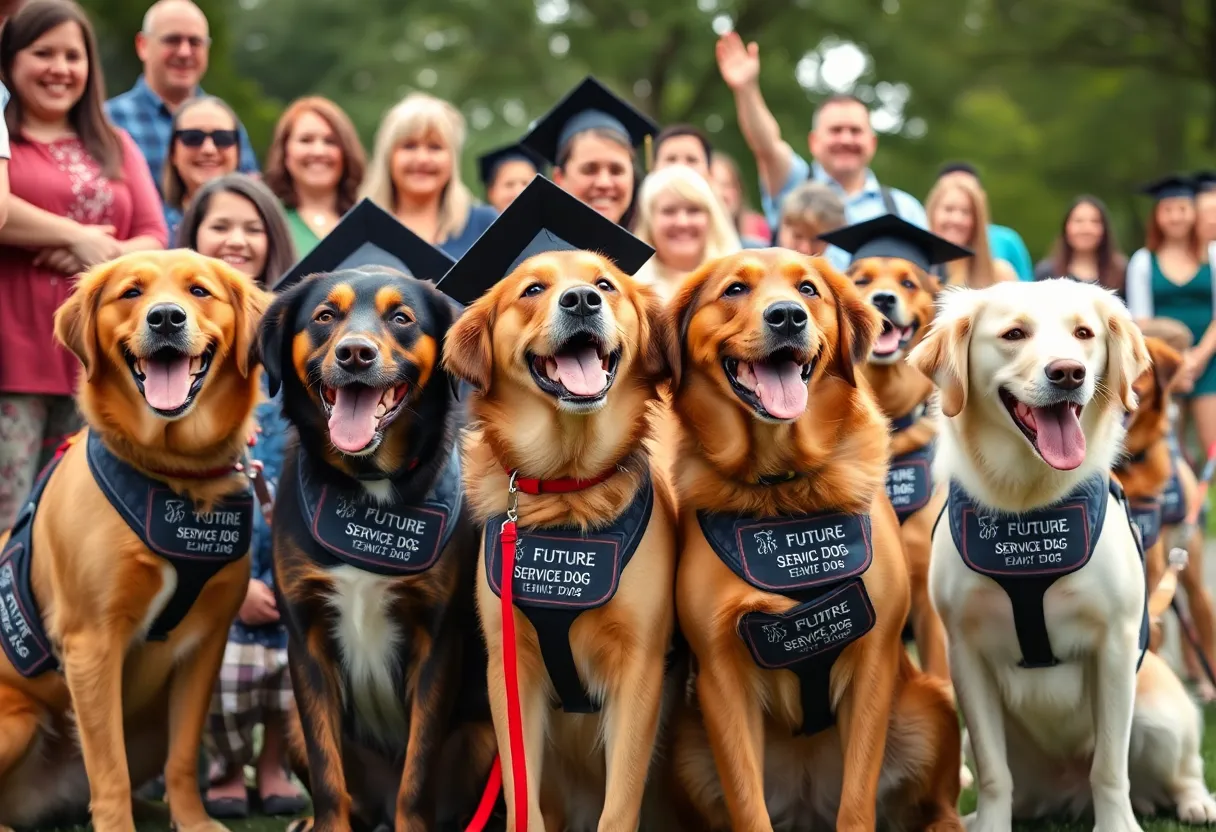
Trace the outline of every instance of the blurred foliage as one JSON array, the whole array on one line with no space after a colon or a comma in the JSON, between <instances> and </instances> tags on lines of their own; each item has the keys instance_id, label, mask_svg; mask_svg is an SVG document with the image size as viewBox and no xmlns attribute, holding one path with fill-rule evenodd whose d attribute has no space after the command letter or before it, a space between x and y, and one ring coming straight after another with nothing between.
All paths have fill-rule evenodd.
<instances>
[{"instance_id":1,"label":"blurred foliage","mask_svg":"<svg viewBox=\"0 0 1216 832\"><path fill-rule=\"evenodd\" d=\"M1110 204L1125 249L1139 245L1147 204L1134 195L1135 184L1164 172L1199 168L1216 160L1216 14L1212 0L635 0L372 0L343 4L325 0L199 0L211 21L214 44L205 86L237 107L262 157L282 105L307 92L329 96L347 109L369 147L381 114L409 90L422 89L458 103L470 121L470 136L463 161L465 180L473 182L476 153L515 138L569 87L590 71L666 124L685 120L709 129L715 144L739 159L755 196L754 168L737 128L732 97L717 75L713 47L716 31L730 25L761 46L763 90L788 142L804 154L813 104L831 91L814 70L842 42L856 43L866 55L865 68L850 89L877 106L894 103L900 116L885 123L874 168L883 181L924 197L942 161L967 158L982 170L995 221L1018 228L1036 257L1047 250L1074 195L1095 193ZM132 46L147 0L85 0L98 26L111 93L125 89L140 71Z\"/></svg>"}]
</instances>

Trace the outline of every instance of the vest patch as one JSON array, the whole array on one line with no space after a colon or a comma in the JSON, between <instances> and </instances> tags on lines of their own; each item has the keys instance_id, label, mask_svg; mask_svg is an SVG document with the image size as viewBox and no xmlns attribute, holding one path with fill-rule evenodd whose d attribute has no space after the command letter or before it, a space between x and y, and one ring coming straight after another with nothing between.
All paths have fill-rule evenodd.
<instances>
[{"instance_id":1,"label":"vest patch","mask_svg":"<svg viewBox=\"0 0 1216 832\"><path fill-rule=\"evenodd\" d=\"M209 512L197 512L189 499L175 493L161 482L147 476L114 455L95 432L90 431L87 440L87 460L95 481L110 503L131 529L151 551L169 561L177 573L177 587L169 602L153 624L147 637L149 641L163 641L186 615L206 582L225 566L246 556L252 544L254 504L249 486L217 502Z\"/></svg>"},{"instance_id":2,"label":"vest patch","mask_svg":"<svg viewBox=\"0 0 1216 832\"><path fill-rule=\"evenodd\" d=\"M893 459L889 466L886 481L886 491L901 524L909 517L926 506L931 498L932 490L931 466L933 458L933 447L931 444Z\"/></svg>"},{"instance_id":3,"label":"vest patch","mask_svg":"<svg viewBox=\"0 0 1216 832\"><path fill-rule=\"evenodd\" d=\"M514 603L530 620L536 631L545 664L565 712L574 713L597 713L599 705L591 701L577 672L569 642L569 630L580 613L607 604L617 593L620 577L637 550L652 515L654 499L653 485L648 476L627 508L610 525L585 533L574 527L530 528L520 525L515 549L512 584ZM484 538L484 564L490 589L501 598L502 546L500 540L505 514L487 520Z\"/></svg>"},{"instance_id":4,"label":"vest patch","mask_svg":"<svg viewBox=\"0 0 1216 832\"><path fill-rule=\"evenodd\" d=\"M754 587L779 594L786 594L837 583L864 573L873 558L871 523L868 515L829 513L790 517L755 518L697 511L698 522L705 537L720 558L740 577Z\"/></svg>"},{"instance_id":5,"label":"vest patch","mask_svg":"<svg viewBox=\"0 0 1216 832\"><path fill-rule=\"evenodd\" d=\"M1128 506L1130 515L1138 531L1143 549L1150 549L1159 539L1162 526L1162 509L1160 500L1156 499L1148 500L1129 500Z\"/></svg>"},{"instance_id":6,"label":"vest patch","mask_svg":"<svg viewBox=\"0 0 1216 832\"><path fill-rule=\"evenodd\" d=\"M828 652L841 649L862 637L872 629L876 620L875 611L863 584L859 581L850 581L841 587L779 615L755 612L744 615L740 621L739 630L757 665L769 669L787 668Z\"/></svg>"},{"instance_id":7,"label":"vest patch","mask_svg":"<svg viewBox=\"0 0 1216 832\"><path fill-rule=\"evenodd\" d=\"M431 568L438 560L450 540L459 518L464 496L459 451L454 446L436 482L423 501L415 505L377 503L360 492L351 492L315 482L305 473L308 466L304 452L296 469L298 491L313 539L341 562L372 573L388 576L416 574Z\"/></svg>"}]
</instances>

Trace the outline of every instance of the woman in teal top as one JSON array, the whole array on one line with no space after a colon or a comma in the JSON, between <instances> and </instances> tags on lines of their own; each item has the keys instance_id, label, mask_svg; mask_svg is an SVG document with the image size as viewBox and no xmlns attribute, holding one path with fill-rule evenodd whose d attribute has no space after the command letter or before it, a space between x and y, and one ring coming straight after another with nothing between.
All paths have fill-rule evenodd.
<instances>
[{"instance_id":1,"label":"woman in teal top","mask_svg":"<svg viewBox=\"0 0 1216 832\"><path fill-rule=\"evenodd\" d=\"M1177 321L1190 329L1194 345L1185 352L1183 363L1175 378L1174 391L1185 398L1184 411L1193 418L1202 447L1207 448L1216 442L1216 363L1211 360L1216 351L1216 295L1211 265L1197 238L1194 201L1195 185L1189 178L1171 176L1150 184L1144 190L1157 199L1148 224L1145 247L1134 254L1129 262L1126 280L1127 305L1134 318L1141 324L1154 318L1165 318Z\"/></svg>"},{"instance_id":2,"label":"woman in teal top","mask_svg":"<svg viewBox=\"0 0 1216 832\"><path fill-rule=\"evenodd\" d=\"M309 96L295 101L285 111L276 126L264 173L266 183L282 204L294 247L302 258L335 227L341 217L355 205L366 167L366 157L354 127L347 115L333 102L319 96Z\"/></svg>"}]
</instances>

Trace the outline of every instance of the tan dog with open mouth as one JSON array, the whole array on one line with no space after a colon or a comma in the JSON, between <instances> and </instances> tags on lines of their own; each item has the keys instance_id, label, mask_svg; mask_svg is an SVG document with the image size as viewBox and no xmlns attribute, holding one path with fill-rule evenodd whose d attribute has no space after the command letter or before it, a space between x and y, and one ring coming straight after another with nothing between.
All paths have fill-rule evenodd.
<instances>
[{"instance_id":1,"label":"tan dog with open mouth","mask_svg":"<svg viewBox=\"0 0 1216 832\"><path fill-rule=\"evenodd\" d=\"M484 568L478 571L477 603L489 653L489 692L503 770L510 829L516 829L515 768L526 763L528 830L636 830L665 701L673 702L681 680L665 672L674 625L672 598L676 550L674 505L646 447L647 412L658 399L658 385L668 378L670 349L657 294L629 277L653 250L543 178L538 176L440 283L458 299L461 286L501 281L469 306L446 339L443 365L476 388L470 399L470 429L464 443L466 492L477 521L485 523ZM502 610L504 543L509 513L518 510L519 539L507 554L518 665L518 693L526 760L513 760L504 650L512 649ZM568 249L573 246L607 252L612 258Z\"/></svg>"},{"instance_id":2,"label":"tan dog with open mouth","mask_svg":"<svg viewBox=\"0 0 1216 832\"><path fill-rule=\"evenodd\" d=\"M84 367L77 400L88 425L44 472L10 534L0 535L0 644L0 827L87 823L100 832L125 832L134 828L132 789L163 770L172 823L183 832L224 829L206 814L199 791L197 765L201 734L232 622L247 592L254 506L247 477L235 468L253 431L253 413L260 395L254 339L267 297L252 281L221 262L183 250L124 255L85 274L55 316L56 337L79 357Z\"/></svg>"},{"instance_id":3,"label":"tan dog with open mouth","mask_svg":"<svg viewBox=\"0 0 1216 832\"><path fill-rule=\"evenodd\" d=\"M935 414L930 410L935 384L904 360L921 339L935 315L935 301L942 285L929 271L932 266L969 256L973 253L896 216L888 214L823 235L822 239L854 255L847 273L866 300L883 316L882 327L861 371L871 385L879 405L891 422L891 460L886 482L887 492L900 522L901 539L909 570L912 599L910 623L921 668L949 684L949 674L945 631L929 597L928 584L932 529L945 498L945 489L934 485L931 470L936 432Z\"/></svg>"},{"instance_id":4,"label":"tan dog with open mouth","mask_svg":"<svg viewBox=\"0 0 1216 832\"><path fill-rule=\"evenodd\" d=\"M1007 832L1015 819L1039 820L1055 814L1079 814L1092 807L1098 829L1109 832L1139 831L1133 812L1169 807L1186 823L1216 822L1216 807L1204 783L1200 746L1202 718L1171 669L1147 648L1144 568L1122 490L1109 479L1123 439L1123 414L1136 406L1133 383L1150 365L1143 339L1123 304L1097 286L1059 279L1032 283L1006 283L982 290L947 290L930 331L908 360L940 385L942 417L935 466L951 490L935 534L929 586L949 638L951 673L966 722L980 786L972 832Z\"/></svg>"},{"instance_id":5,"label":"tan dog with open mouth","mask_svg":"<svg viewBox=\"0 0 1216 832\"><path fill-rule=\"evenodd\" d=\"M879 315L827 261L773 248L713 260L686 279L670 306L670 329L680 335L681 355L673 367L672 402L683 433L677 476L682 540L676 587L679 622L697 660L696 706L681 711L674 738L672 766L691 819L687 828L722 830L809 829L874 830L879 820L898 829L962 830L956 807L959 792L960 730L946 687L914 667L899 638L910 607L907 569L901 550L898 522L884 488L890 445L887 422L856 366L869 354L881 324Z\"/></svg>"}]
</instances>

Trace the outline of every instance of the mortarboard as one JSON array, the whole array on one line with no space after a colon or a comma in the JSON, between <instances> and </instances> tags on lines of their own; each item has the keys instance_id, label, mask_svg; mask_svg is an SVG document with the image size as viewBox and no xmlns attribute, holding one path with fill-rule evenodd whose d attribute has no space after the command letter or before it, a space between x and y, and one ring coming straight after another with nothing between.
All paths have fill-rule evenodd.
<instances>
[{"instance_id":1,"label":"mortarboard","mask_svg":"<svg viewBox=\"0 0 1216 832\"><path fill-rule=\"evenodd\" d=\"M392 268L419 279L436 281L456 262L452 258L413 233L393 216L365 197L344 215L330 233L323 238L273 286L276 291L288 288L308 275L366 266L379 266Z\"/></svg>"},{"instance_id":2,"label":"mortarboard","mask_svg":"<svg viewBox=\"0 0 1216 832\"><path fill-rule=\"evenodd\" d=\"M439 288L458 302L467 305L508 275L520 264L534 255L552 251L587 250L606 256L624 272L633 275L654 255L654 249L544 177L537 175L532 181L488 228L438 283Z\"/></svg>"},{"instance_id":3,"label":"mortarboard","mask_svg":"<svg viewBox=\"0 0 1216 832\"><path fill-rule=\"evenodd\" d=\"M563 149L575 135L590 129L602 128L612 130L627 138L632 147L641 147L648 137L652 137L660 131L658 125L631 105L610 91L590 75L535 123L521 142L556 166Z\"/></svg>"},{"instance_id":4,"label":"mortarboard","mask_svg":"<svg viewBox=\"0 0 1216 832\"><path fill-rule=\"evenodd\" d=\"M1196 173L1191 177L1198 193L1204 193L1216 191L1216 171L1208 170Z\"/></svg>"},{"instance_id":5,"label":"mortarboard","mask_svg":"<svg viewBox=\"0 0 1216 832\"><path fill-rule=\"evenodd\" d=\"M532 165L537 173L542 173L546 162L535 151L521 144L517 143L497 148L486 153L478 158L479 175L485 189L490 188L501 166L509 161L524 161Z\"/></svg>"},{"instance_id":6,"label":"mortarboard","mask_svg":"<svg viewBox=\"0 0 1216 832\"><path fill-rule=\"evenodd\" d=\"M1176 175L1169 175L1142 186L1140 192L1149 195L1158 200L1174 197L1194 197L1196 190L1196 182L1188 177Z\"/></svg>"},{"instance_id":7,"label":"mortarboard","mask_svg":"<svg viewBox=\"0 0 1216 832\"><path fill-rule=\"evenodd\" d=\"M973 252L911 223L893 214L884 214L876 218L822 234L818 238L852 254L852 261L870 257L889 257L905 259L925 271L932 266L971 256Z\"/></svg>"}]
</instances>

